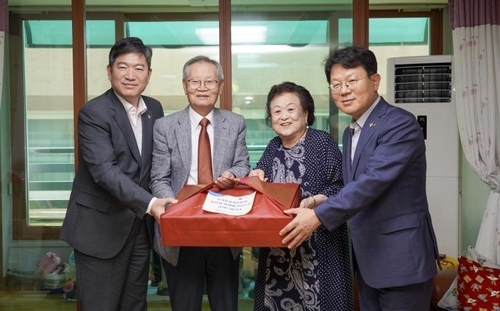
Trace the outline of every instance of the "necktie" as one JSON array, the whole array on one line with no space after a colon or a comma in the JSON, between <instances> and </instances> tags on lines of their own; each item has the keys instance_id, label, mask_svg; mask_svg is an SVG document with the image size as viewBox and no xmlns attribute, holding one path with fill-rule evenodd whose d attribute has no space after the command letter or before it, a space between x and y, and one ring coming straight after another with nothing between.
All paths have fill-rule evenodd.
<instances>
[{"instance_id":1,"label":"necktie","mask_svg":"<svg viewBox=\"0 0 500 311\"><path fill-rule=\"evenodd\" d=\"M198 144L198 184L207 184L213 182L212 165L211 150L209 136L207 130L207 126L210 122L208 119L204 118L200 121L201 129Z\"/></svg>"}]
</instances>

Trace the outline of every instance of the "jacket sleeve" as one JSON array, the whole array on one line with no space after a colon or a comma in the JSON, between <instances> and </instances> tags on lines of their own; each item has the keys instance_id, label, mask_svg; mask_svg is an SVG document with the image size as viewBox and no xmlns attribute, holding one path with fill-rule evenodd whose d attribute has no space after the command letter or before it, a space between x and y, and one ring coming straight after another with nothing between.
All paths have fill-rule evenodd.
<instances>
[{"instance_id":1,"label":"jacket sleeve","mask_svg":"<svg viewBox=\"0 0 500 311\"><path fill-rule=\"evenodd\" d=\"M369 140L362 153L355 178L347 183L338 194L329 197L327 201L315 208L315 212L324 226L331 230L342 224L386 193L387 189L398 184L398 179L408 174L417 158L425 157L425 146L420 128L414 117L408 115L399 114L388 119Z\"/></svg>"},{"instance_id":2,"label":"jacket sleeve","mask_svg":"<svg viewBox=\"0 0 500 311\"><path fill-rule=\"evenodd\" d=\"M133 161L130 153L121 132L113 123L112 117L102 111L102 109L96 109L97 105L86 105L79 111L78 126L78 143L80 155L88 169L95 183L107 191L115 198L125 204L143 212L140 216L144 215L150 201L153 197L149 192L140 186L133 178L140 179L140 171L136 162L132 164L137 165L136 169L129 168L127 172L126 166L130 166Z\"/></svg>"}]
</instances>

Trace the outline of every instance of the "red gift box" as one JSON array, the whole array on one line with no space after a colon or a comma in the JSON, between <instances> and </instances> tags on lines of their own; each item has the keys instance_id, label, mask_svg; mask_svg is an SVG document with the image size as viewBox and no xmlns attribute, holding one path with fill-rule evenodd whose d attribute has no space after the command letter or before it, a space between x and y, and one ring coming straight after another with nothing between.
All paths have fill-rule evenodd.
<instances>
[{"instance_id":1,"label":"red gift box","mask_svg":"<svg viewBox=\"0 0 500 311\"><path fill-rule=\"evenodd\" d=\"M287 183L269 183L263 182L257 177L251 177L237 179L238 183L232 189L219 190L214 183L206 185L187 185L182 188L177 197L178 202L174 204L161 216L160 227L163 246L207 246L242 247L246 246L261 247L286 247L281 242L283 238L279 235L279 231L291 221L292 216L284 214L283 211L289 208L298 207L301 199L301 190L299 184ZM242 196L251 194L255 191L255 197L251 211L245 215L237 216L208 212L202 209L204 203L209 190L222 194L234 196Z\"/></svg>"}]
</instances>

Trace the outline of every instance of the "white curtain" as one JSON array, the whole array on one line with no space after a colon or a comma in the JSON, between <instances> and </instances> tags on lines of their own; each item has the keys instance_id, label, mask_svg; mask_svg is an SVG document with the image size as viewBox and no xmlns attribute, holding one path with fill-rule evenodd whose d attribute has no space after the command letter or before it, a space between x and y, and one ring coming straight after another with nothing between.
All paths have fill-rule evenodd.
<instances>
[{"instance_id":1,"label":"white curtain","mask_svg":"<svg viewBox=\"0 0 500 311\"><path fill-rule=\"evenodd\" d=\"M500 0L449 0L450 17L453 37L454 56L453 61L454 79L456 90L455 95L459 130L462 146L467 160L476 174L491 188L476 244L477 251L500 264ZM482 210L482 206L477 208Z\"/></svg>"}]
</instances>

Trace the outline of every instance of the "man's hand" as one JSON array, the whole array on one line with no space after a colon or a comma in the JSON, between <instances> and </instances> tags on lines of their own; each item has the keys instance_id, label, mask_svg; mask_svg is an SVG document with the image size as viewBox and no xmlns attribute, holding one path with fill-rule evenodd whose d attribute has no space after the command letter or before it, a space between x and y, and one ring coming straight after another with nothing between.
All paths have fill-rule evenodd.
<instances>
[{"instance_id":1,"label":"man's hand","mask_svg":"<svg viewBox=\"0 0 500 311\"><path fill-rule=\"evenodd\" d=\"M224 171L221 176L216 179L215 184L219 189L227 189L231 188L235 185L235 181L231 179L236 177L229 171Z\"/></svg>"},{"instance_id":2,"label":"man's hand","mask_svg":"<svg viewBox=\"0 0 500 311\"><path fill-rule=\"evenodd\" d=\"M316 230L321 224L313 209L299 208L293 208L284 211L284 213L291 215L295 215L294 219L280 231L280 236L284 236L282 242L284 245L288 245L289 250L298 246Z\"/></svg>"},{"instance_id":3,"label":"man's hand","mask_svg":"<svg viewBox=\"0 0 500 311\"><path fill-rule=\"evenodd\" d=\"M164 199L156 199L151 207L150 212L151 215L154 216L155 219L158 223L160 220L160 216L165 212L166 208L166 206L173 203L177 203L177 201L179 201L174 198L168 198Z\"/></svg>"}]
</instances>

